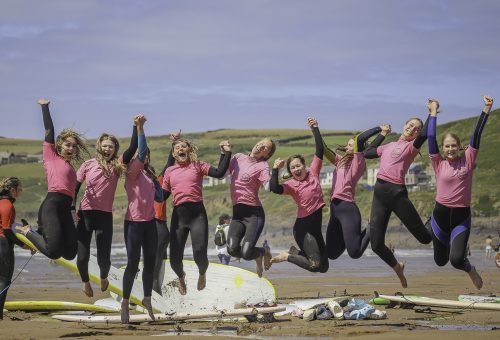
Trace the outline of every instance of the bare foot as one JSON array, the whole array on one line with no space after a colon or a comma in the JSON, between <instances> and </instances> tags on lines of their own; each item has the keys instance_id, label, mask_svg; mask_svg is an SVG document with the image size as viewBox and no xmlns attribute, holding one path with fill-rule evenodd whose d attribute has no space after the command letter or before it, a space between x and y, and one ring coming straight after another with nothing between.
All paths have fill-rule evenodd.
<instances>
[{"instance_id":1,"label":"bare foot","mask_svg":"<svg viewBox=\"0 0 500 340\"><path fill-rule=\"evenodd\" d=\"M401 284L403 288L407 288L407 282L406 278L404 274L405 263L403 262L399 262L393 267L392 267L395 272L400 280Z\"/></svg>"},{"instance_id":2,"label":"bare foot","mask_svg":"<svg viewBox=\"0 0 500 340\"><path fill-rule=\"evenodd\" d=\"M263 256L261 255L255 259L256 263L256 272L258 275L258 277L262 277L263 271Z\"/></svg>"},{"instance_id":3,"label":"bare foot","mask_svg":"<svg viewBox=\"0 0 500 340\"><path fill-rule=\"evenodd\" d=\"M187 291L187 289L185 281L185 272L182 277L179 278L178 287L179 291L181 295L186 295Z\"/></svg>"},{"instance_id":4,"label":"bare foot","mask_svg":"<svg viewBox=\"0 0 500 340\"><path fill-rule=\"evenodd\" d=\"M280 254L272 258L271 261L273 263L278 263L287 261L290 254L287 252L281 252Z\"/></svg>"},{"instance_id":5,"label":"bare foot","mask_svg":"<svg viewBox=\"0 0 500 340\"><path fill-rule=\"evenodd\" d=\"M269 270L272 264L271 260L272 256L271 252L270 247L266 245L264 248L265 251L263 260L264 264L264 268L266 271Z\"/></svg>"},{"instance_id":6,"label":"bare foot","mask_svg":"<svg viewBox=\"0 0 500 340\"><path fill-rule=\"evenodd\" d=\"M89 297L93 297L93 290L91 286L90 282L85 282L83 283L83 287L82 289L86 296Z\"/></svg>"},{"instance_id":7,"label":"bare foot","mask_svg":"<svg viewBox=\"0 0 500 340\"><path fill-rule=\"evenodd\" d=\"M483 284L482 278L481 277L474 266L472 266L471 270L468 274L473 283L476 288L476 289L480 290L482 288Z\"/></svg>"},{"instance_id":8,"label":"bare foot","mask_svg":"<svg viewBox=\"0 0 500 340\"><path fill-rule=\"evenodd\" d=\"M120 311L121 320L122 324L128 324L129 322L129 300L127 299L122 299L121 306L121 313Z\"/></svg>"},{"instance_id":9,"label":"bare foot","mask_svg":"<svg viewBox=\"0 0 500 340\"><path fill-rule=\"evenodd\" d=\"M197 284L197 288L199 291L204 289L206 285L206 274L202 274L204 275L199 275L198 283Z\"/></svg>"},{"instance_id":10,"label":"bare foot","mask_svg":"<svg viewBox=\"0 0 500 340\"><path fill-rule=\"evenodd\" d=\"M101 278L100 283L101 287L100 288L102 292L106 291L108 289L109 283L108 279L106 278Z\"/></svg>"},{"instance_id":11,"label":"bare foot","mask_svg":"<svg viewBox=\"0 0 500 340\"><path fill-rule=\"evenodd\" d=\"M142 301L142 304L146 309L149 315L153 322L154 320L155 322L155 317L153 311L151 300L151 296L147 297L144 297Z\"/></svg>"},{"instance_id":12,"label":"bare foot","mask_svg":"<svg viewBox=\"0 0 500 340\"><path fill-rule=\"evenodd\" d=\"M25 236L26 236L29 231L31 231L31 227L28 225L22 225L24 226L19 225L15 227L16 232L20 233Z\"/></svg>"},{"instance_id":13,"label":"bare foot","mask_svg":"<svg viewBox=\"0 0 500 340\"><path fill-rule=\"evenodd\" d=\"M298 255L300 251L296 247L292 245L289 250L289 252L288 250L289 255Z\"/></svg>"}]
</instances>

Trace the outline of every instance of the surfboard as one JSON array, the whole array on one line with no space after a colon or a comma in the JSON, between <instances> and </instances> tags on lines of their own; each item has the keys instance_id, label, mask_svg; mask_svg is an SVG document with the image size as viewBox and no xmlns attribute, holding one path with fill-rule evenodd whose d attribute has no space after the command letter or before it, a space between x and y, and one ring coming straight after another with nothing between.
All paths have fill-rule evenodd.
<instances>
[{"instance_id":1,"label":"surfboard","mask_svg":"<svg viewBox=\"0 0 500 340\"><path fill-rule=\"evenodd\" d=\"M6 301L4 308L10 311L90 311L95 312L110 313L115 312L118 310L97 305L81 303L61 301L17 301Z\"/></svg>"},{"instance_id":2,"label":"surfboard","mask_svg":"<svg viewBox=\"0 0 500 340\"><path fill-rule=\"evenodd\" d=\"M207 312L185 313L178 313L174 315L168 315L161 313L155 314L156 322L180 321L202 319L225 318L239 316L244 316L262 314L268 314L278 312L285 310L285 307L264 307L262 308L250 308L236 309L218 312ZM63 321L93 323L121 323L121 319L120 315L94 315L90 316L76 315L53 315L52 318ZM139 314L130 315L130 323L151 322L149 315Z\"/></svg>"},{"instance_id":3,"label":"surfboard","mask_svg":"<svg viewBox=\"0 0 500 340\"><path fill-rule=\"evenodd\" d=\"M123 271L115 267L111 266L108 276L109 286L107 289L115 293L119 296L123 296L123 289L122 291L123 283ZM130 297L130 302L142 306L143 290L142 280L139 278L135 278ZM96 257L90 254L88 268L89 277L90 281L100 286L100 272ZM165 312L171 309L166 303L166 302L160 295L153 291L151 299L153 308L156 312ZM67 268L78 275L79 275L78 269L76 263L76 258L70 261L63 258L59 258L54 262ZM33 243L23 235L19 233L15 233L16 237L31 248L37 250Z\"/></svg>"},{"instance_id":4,"label":"surfboard","mask_svg":"<svg viewBox=\"0 0 500 340\"><path fill-rule=\"evenodd\" d=\"M475 302L492 303L500 303L500 297L492 296L471 295L470 295L459 295L458 298L459 301Z\"/></svg>"},{"instance_id":5,"label":"surfboard","mask_svg":"<svg viewBox=\"0 0 500 340\"><path fill-rule=\"evenodd\" d=\"M259 278L256 273L236 267L215 263L210 263L206 273L206 287L200 291L197 290L197 285L199 274L198 268L194 261L188 260L183 261L187 291L187 295L181 295L177 287L178 281L177 275L172 271L169 260L165 260L165 272L162 287L161 286L163 300L168 307L166 313L170 314L175 313L193 313L203 311L208 312L226 310L233 310L236 304L255 305L264 302L271 303L275 303L276 299L276 294L274 286L265 278ZM137 276L143 275L139 272ZM140 266L142 271L142 262Z\"/></svg>"},{"instance_id":6,"label":"surfboard","mask_svg":"<svg viewBox=\"0 0 500 340\"><path fill-rule=\"evenodd\" d=\"M496 310L500 311L500 304L493 303L473 302L462 301L458 301L443 299L438 299L425 297L415 296L398 296L384 295L380 294L377 297L397 302L411 303L416 305L429 306L440 307L461 308L466 309L489 310Z\"/></svg>"}]
</instances>

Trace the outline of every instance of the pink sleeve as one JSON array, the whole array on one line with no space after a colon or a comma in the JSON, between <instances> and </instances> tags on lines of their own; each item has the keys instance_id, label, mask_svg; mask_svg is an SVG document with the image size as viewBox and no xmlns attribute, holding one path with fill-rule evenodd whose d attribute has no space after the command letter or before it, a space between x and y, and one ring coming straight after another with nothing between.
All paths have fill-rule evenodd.
<instances>
[{"instance_id":1,"label":"pink sleeve","mask_svg":"<svg viewBox=\"0 0 500 340\"><path fill-rule=\"evenodd\" d=\"M144 163L142 162L137 158L135 158L129 163L127 171L127 177L131 178L135 178L144 167Z\"/></svg>"},{"instance_id":2,"label":"pink sleeve","mask_svg":"<svg viewBox=\"0 0 500 340\"><path fill-rule=\"evenodd\" d=\"M77 172L77 181L81 183L85 180L86 176L88 161L86 162L84 162L80 167Z\"/></svg>"},{"instance_id":3,"label":"pink sleeve","mask_svg":"<svg viewBox=\"0 0 500 340\"><path fill-rule=\"evenodd\" d=\"M199 173L203 176L207 176L211 165L207 163L202 161L198 161L197 164L197 169Z\"/></svg>"},{"instance_id":4,"label":"pink sleeve","mask_svg":"<svg viewBox=\"0 0 500 340\"><path fill-rule=\"evenodd\" d=\"M236 155L234 156L233 156L231 160L228 168L228 172L227 173L231 174L234 168L234 167L236 160L237 155Z\"/></svg>"},{"instance_id":5,"label":"pink sleeve","mask_svg":"<svg viewBox=\"0 0 500 340\"><path fill-rule=\"evenodd\" d=\"M263 165L258 178L262 185L270 181L269 166L267 162L268 161L264 161L264 165Z\"/></svg>"},{"instance_id":6,"label":"pink sleeve","mask_svg":"<svg viewBox=\"0 0 500 340\"><path fill-rule=\"evenodd\" d=\"M58 156L57 155L55 145L56 144L51 144L47 142L43 142L43 160L45 161L49 161L53 159Z\"/></svg>"},{"instance_id":7,"label":"pink sleeve","mask_svg":"<svg viewBox=\"0 0 500 340\"><path fill-rule=\"evenodd\" d=\"M168 168L165 172L163 177L162 188L163 189L169 192L171 192L170 179L170 173L171 173Z\"/></svg>"},{"instance_id":8,"label":"pink sleeve","mask_svg":"<svg viewBox=\"0 0 500 340\"><path fill-rule=\"evenodd\" d=\"M435 154L429 155L429 157L431 161L431 163L436 174L437 176L439 169L439 165L441 161L441 156L438 152L438 154Z\"/></svg>"},{"instance_id":9,"label":"pink sleeve","mask_svg":"<svg viewBox=\"0 0 500 340\"><path fill-rule=\"evenodd\" d=\"M469 146L465 151L466 164L468 169L473 169L474 166L476 161L479 150L474 148L471 146Z\"/></svg>"},{"instance_id":10,"label":"pink sleeve","mask_svg":"<svg viewBox=\"0 0 500 340\"><path fill-rule=\"evenodd\" d=\"M315 154L313 157L313 160L310 167L310 171L316 176L319 177L323 161L318 157Z\"/></svg>"},{"instance_id":11,"label":"pink sleeve","mask_svg":"<svg viewBox=\"0 0 500 340\"><path fill-rule=\"evenodd\" d=\"M293 192L294 191L292 186L290 186L289 182L290 180L282 184L283 190L283 194L286 195L291 195Z\"/></svg>"}]
</instances>

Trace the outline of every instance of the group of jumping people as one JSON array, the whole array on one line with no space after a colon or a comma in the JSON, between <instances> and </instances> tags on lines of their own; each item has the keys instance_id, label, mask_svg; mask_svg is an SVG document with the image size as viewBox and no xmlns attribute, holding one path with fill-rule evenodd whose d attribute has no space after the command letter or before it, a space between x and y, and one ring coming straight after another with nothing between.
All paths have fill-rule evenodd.
<instances>
[{"instance_id":1,"label":"group of jumping people","mask_svg":"<svg viewBox=\"0 0 500 340\"><path fill-rule=\"evenodd\" d=\"M463 148L457 135L448 132L441 141L442 155L436 140L436 121L439 110L438 100L430 99L427 104L429 114L424 124L420 118L408 119L399 140L382 145L392 126L385 124L372 128L348 140L346 144L331 150L323 140L315 118L309 117L307 121L315 139L315 153L308 169L303 155L292 155L285 161L277 158L270 173L268 162L276 150L276 142L269 138L258 141L249 154L239 153L232 155L230 142L226 140L219 142L220 157L217 168L198 159L197 147L178 132L170 134L172 146L163 168L158 175L150 164L150 154L144 130L146 117L140 114L133 117L132 136L128 147L120 156L118 139L104 132L97 140L95 158L85 161L76 172L74 167L88 151L85 141L80 134L71 129L65 129L56 137L47 99L40 99L45 130L43 156L48 192L39 209L37 231L29 225L18 226L16 231L25 235L43 254L52 259L63 258L70 260L76 257L84 293L89 297L94 296L88 273L91 238L95 234L101 291L107 290L113 231L113 203L118 180L123 174L128 201L124 224L124 236L128 260L123 279L122 322L129 323L129 300L142 249L144 266L142 273L144 296L142 303L154 321L151 297L153 289L160 294L167 246L170 242L170 265L177 276L180 295L187 293L183 263L185 243L190 234L194 260L199 270L198 291L205 288L208 263L208 220L203 201L202 184L204 176L219 178L229 175L233 212L227 238L227 251L231 256L256 261L256 271L259 277L275 263L287 261L311 272L326 273L330 259L335 260L346 250L351 258L360 258L370 242L373 251L395 271L403 287L407 286L403 262L398 262L393 253L385 244L385 236L390 216L394 213L422 245L433 242L435 263L441 267L449 261L456 268L467 272L476 288L482 288L482 279L467 258L467 246L471 225L471 196L472 176L483 130L493 103L492 97L484 96L484 107L467 148ZM265 214L258 194L261 186L279 195L290 195L297 204L297 217L292 231L298 246L272 257L269 247L256 247L257 242L264 228ZM13 243L25 247L16 237L12 229L15 219L14 203L22 191L21 181L14 176L0 180L0 317L14 268ZM405 174L426 140L437 183L436 204L432 214L431 229L427 229L409 198L405 183ZM355 187L365 170L365 158L381 158L374 191L369 227L362 230L362 218L355 201ZM324 157L336 166L330 198L330 217L326 233L326 243L321 230L324 201L319 176ZM166 220L166 201L171 195L173 203L169 232ZM280 169L286 166L288 179L280 184ZM77 196L84 181L85 189L77 211ZM370 145L367 140L376 135Z\"/></svg>"}]
</instances>

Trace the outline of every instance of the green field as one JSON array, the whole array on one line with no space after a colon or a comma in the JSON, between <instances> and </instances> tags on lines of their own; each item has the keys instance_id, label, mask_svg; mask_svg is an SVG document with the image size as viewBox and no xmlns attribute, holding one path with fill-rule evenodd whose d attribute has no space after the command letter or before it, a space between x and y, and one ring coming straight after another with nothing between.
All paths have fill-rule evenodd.
<instances>
[{"instance_id":1,"label":"green field","mask_svg":"<svg viewBox=\"0 0 500 340\"><path fill-rule=\"evenodd\" d=\"M278 147L275 156L269 161L270 167L276 157L286 158L293 154L303 154L309 162L314 152L314 142L311 132L305 129L289 130L234 130L223 129L219 130L184 135L199 146L199 159L216 164L219 158L218 142L228 138L233 146L233 152L249 152L254 144L262 138L270 137L278 141ZM478 216L495 217L500 215L500 184L498 167L500 154L496 149L500 142L500 109L492 112L482 137L481 150L474 176L473 199L473 215ZM23 197L16 202L17 213L19 217L26 217L35 222L38 208L46 192L46 183L42 164L16 164L0 166L0 177L17 176L21 178L25 189ZM292 226L295 219L296 207L290 197L283 197L261 190L261 197L266 213L267 232L271 236L278 236ZM231 212L231 206L228 185L222 185L212 188L204 188L204 199L211 226L216 224L217 216L222 212ZM0 151L8 151L16 153L41 153L41 141L0 138ZM164 136L150 136L147 141L152 153L152 163L158 170L163 167L169 148L168 138ZM438 136L448 131L452 131L459 134L466 145L478 117L471 118L444 124L438 127ZM411 192L410 196L422 216L428 216L432 210L435 192ZM118 186L114 207L115 224L121 225L125 212L126 198L122 179ZM357 201L364 219L369 217L372 193L359 186L357 190ZM354 132L326 130L322 132L328 145L344 144ZM427 143L423 146L421 154L415 161L428 163ZM123 151L129 143L129 138L120 138ZM323 225L327 223L329 216L329 209L324 209ZM386 139L390 141L396 139L398 135L392 134ZM328 201L329 187L325 191L325 201ZM394 218L391 223L396 226L400 223ZM375 165L377 161L369 161L368 166ZM88 141L93 146L96 140ZM89 157L93 157L92 147Z\"/></svg>"}]
</instances>

